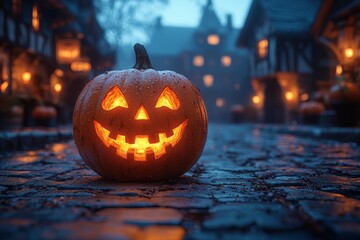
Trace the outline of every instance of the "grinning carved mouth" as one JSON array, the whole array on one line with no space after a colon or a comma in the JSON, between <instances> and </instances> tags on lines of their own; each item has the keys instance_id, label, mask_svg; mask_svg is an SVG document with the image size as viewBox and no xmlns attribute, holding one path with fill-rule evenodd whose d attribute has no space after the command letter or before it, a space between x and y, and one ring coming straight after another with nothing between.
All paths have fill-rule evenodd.
<instances>
[{"instance_id":1,"label":"grinning carved mouth","mask_svg":"<svg viewBox=\"0 0 360 240\"><path fill-rule=\"evenodd\" d=\"M167 153L173 147L179 142L182 137L184 132L187 125L188 120L187 119L175 128L171 130L174 134L168 137L166 133L158 133L159 141L155 143L149 143L149 135L135 135L135 143L130 143L126 142L126 136L117 134L116 138L110 138L110 131L103 127L101 124L94 120L94 124L95 130L97 135L105 146L109 147L111 146L116 148L116 154L120 156L125 159L132 159L136 161L145 161L153 159L158 159Z\"/></svg>"}]
</instances>

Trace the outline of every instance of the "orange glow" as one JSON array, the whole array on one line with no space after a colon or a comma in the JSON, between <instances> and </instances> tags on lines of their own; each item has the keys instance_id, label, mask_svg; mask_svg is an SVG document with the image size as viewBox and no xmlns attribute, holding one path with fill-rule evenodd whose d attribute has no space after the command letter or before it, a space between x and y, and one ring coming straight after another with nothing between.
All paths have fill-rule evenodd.
<instances>
[{"instance_id":1,"label":"orange glow","mask_svg":"<svg viewBox=\"0 0 360 240\"><path fill-rule=\"evenodd\" d=\"M37 6L33 6L32 13L32 25L35 31L38 31L39 29L40 22L39 17L38 10Z\"/></svg>"},{"instance_id":2,"label":"orange glow","mask_svg":"<svg viewBox=\"0 0 360 240\"><path fill-rule=\"evenodd\" d=\"M193 59L193 65L199 67L203 66L204 64L204 60L203 56L199 55L196 55Z\"/></svg>"},{"instance_id":3,"label":"orange glow","mask_svg":"<svg viewBox=\"0 0 360 240\"><path fill-rule=\"evenodd\" d=\"M30 82L31 78L31 73L29 72L24 72L22 75L23 84L24 83L26 84Z\"/></svg>"},{"instance_id":4,"label":"orange glow","mask_svg":"<svg viewBox=\"0 0 360 240\"><path fill-rule=\"evenodd\" d=\"M212 75L208 74L206 75L204 75L203 78L203 82L206 87L211 87L213 85L214 79Z\"/></svg>"},{"instance_id":5,"label":"orange glow","mask_svg":"<svg viewBox=\"0 0 360 240\"><path fill-rule=\"evenodd\" d=\"M70 63L76 59L80 57L80 41L77 39L58 39L56 42L56 57L58 62L61 63Z\"/></svg>"},{"instance_id":6,"label":"orange glow","mask_svg":"<svg viewBox=\"0 0 360 240\"><path fill-rule=\"evenodd\" d=\"M230 56L224 56L221 58L221 62L223 66L227 67L231 66L231 64L232 60Z\"/></svg>"},{"instance_id":7,"label":"orange glow","mask_svg":"<svg viewBox=\"0 0 360 240\"><path fill-rule=\"evenodd\" d=\"M168 87L166 87L163 91L159 97L157 102L155 108L165 107L169 108L173 110L177 110L180 106L180 102L176 94Z\"/></svg>"},{"instance_id":8,"label":"orange glow","mask_svg":"<svg viewBox=\"0 0 360 240\"><path fill-rule=\"evenodd\" d=\"M294 97L295 97L293 92L289 91L288 90L285 94L285 96L286 100L290 101L294 99Z\"/></svg>"},{"instance_id":9,"label":"orange glow","mask_svg":"<svg viewBox=\"0 0 360 240\"><path fill-rule=\"evenodd\" d=\"M260 97L256 95L252 97L252 102L255 104L259 104L260 102Z\"/></svg>"},{"instance_id":10,"label":"orange glow","mask_svg":"<svg viewBox=\"0 0 360 240\"><path fill-rule=\"evenodd\" d=\"M267 39L263 39L258 42L258 56L262 58L266 57L268 52L268 41Z\"/></svg>"},{"instance_id":11,"label":"orange glow","mask_svg":"<svg viewBox=\"0 0 360 240\"><path fill-rule=\"evenodd\" d=\"M62 85L60 83L56 83L54 86L55 93L56 92L58 93L61 92L62 88Z\"/></svg>"},{"instance_id":12,"label":"orange glow","mask_svg":"<svg viewBox=\"0 0 360 240\"><path fill-rule=\"evenodd\" d=\"M219 36L215 34L212 34L207 37L207 41L209 45L218 45L220 42L220 40Z\"/></svg>"},{"instance_id":13,"label":"orange glow","mask_svg":"<svg viewBox=\"0 0 360 240\"><path fill-rule=\"evenodd\" d=\"M352 58L354 55L354 50L351 48L346 48L344 51L344 53L345 57L350 58Z\"/></svg>"},{"instance_id":14,"label":"orange glow","mask_svg":"<svg viewBox=\"0 0 360 240\"><path fill-rule=\"evenodd\" d=\"M343 70L342 66L339 64L336 66L335 72L336 76L340 76L342 74Z\"/></svg>"},{"instance_id":15,"label":"orange glow","mask_svg":"<svg viewBox=\"0 0 360 240\"><path fill-rule=\"evenodd\" d=\"M109 91L105 97L102 102L102 105L103 109L108 111L118 107L128 108L128 105L126 100L123 94L118 87L115 86Z\"/></svg>"},{"instance_id":16,"label":"orange glow","mask_svg":"<svg viewBox=\"0 0 360 240\"><path fill-rule=\"evenodd\" d=\"M1 84L1 92L4 93L5 93L7 89L9 84L7 83L9 82L3 82L5 83Z\"/></svg>"},{"instance_id":17,"label":"orange glow","mask_svg":"<svg viewBox=\"0 0 360 240\"><path fill-rule=\"evenodd\" d=\"M217 98L216 101L216 106L220 108L224 106L225 104L225 100L222 98Z\"/></svg>"},{"instance_id":18,"label":"orange glow","mask_svg":"<svg viewBox=\"0 0 360 240\"><path fill-rule=\"evenodd\" d=\"M300 98L301 101L307 101L309 98L309 94L305 93L301 95Z\"/></svg>"},{"instance_id":19,"label":"orange glow","mask_svg":"<svg viewBox=\"0 0 360 240\"><path fill-rule=\"evenodd\" d=\"M56 68L55 73L58 77L62 77L64 74L64 73L61 69L57 69Z\"/></svg>"},{"instance_id":20,"label":"orange glow","mask_svg":"<svg viewBox=\"0 0 360 240\"><path fill-rule=\"evenodd\" d=\"M144 106L142 105L141 104L134 118L134 120L146 120L150 119L148 114Z\"/></svg>"},{"instance_id":21,"label":"orange glow","mask_svg":"<svg viewBox=\"0 0 360 240\"><path fill-rule=\"evenodd\" d=\"M135 135L135 143L131 144L126 142L126 139L124 135L117 135L116 139L111 138L109 137L110 131L101 126L101 124L94 120L94 125L96 133L99 138L104 145L108 147L112 146L116 148L116 154L125 159L132 158L133 155L135 161L145 161L152 158L158 159L167 153L166 147L171 145L173 147L179 142L183 135L187 124L188 120L186 120L176 127L177 128L172 129L173 135L169 137L166 136L166 133L159 133L159 142L155 143L149 143L149 135Z\"/></svg>"},{"instance_id":22,"label":"orange glow","mask_svg":"<svg viewBox=\"0 0 360 240\"><path fill-rule=\"evenodd\" d=\"M77 72L89 72L91 69L91 64L89 62L83 61L75 61L71 63L70 67L72 71Z\"/></svg>"}]
</instances>

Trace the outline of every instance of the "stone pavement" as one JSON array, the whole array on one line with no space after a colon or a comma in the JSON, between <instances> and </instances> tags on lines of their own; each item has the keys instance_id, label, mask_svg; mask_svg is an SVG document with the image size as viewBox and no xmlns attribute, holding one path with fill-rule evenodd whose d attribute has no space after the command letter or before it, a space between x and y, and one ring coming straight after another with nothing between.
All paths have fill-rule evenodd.
<instances>
[{"instance_id":1,"label":"stone pavement","mask_svg":"<svg viewBox=\"0 0 360 240\"><path fill-rule=\"evenodd\" d=\"M181 179L158 183L118 183L107 181L99 177L83 164L72 141L48 145L45 149L14 153L0 159L0 239L184 239L350 239L360 239L360 148L359 144L298 137L273 131L268 131L255 125L219 125L211 124L209 130L209 134L205 150L199 162Z\"/></svg>"}]
</instances>

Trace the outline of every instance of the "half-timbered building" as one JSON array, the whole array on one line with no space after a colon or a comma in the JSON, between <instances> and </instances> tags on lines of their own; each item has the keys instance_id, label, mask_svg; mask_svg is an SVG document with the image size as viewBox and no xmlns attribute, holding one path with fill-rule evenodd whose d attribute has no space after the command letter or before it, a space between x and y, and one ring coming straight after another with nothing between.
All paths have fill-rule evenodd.
<instances>
[{"instance_id":1,"label":"half-timbered building","mask_svg":"<svg viewBox=\"0 0 360 240\"><path fill-rule=\"evenodd\" d=\"M334 78L336 63L331 52L325 47L314 39L311 33L312 26L320 8L321 0L253 0L247 18L238 38L237 46L248 48L250 52L251 74L254 94L252 100L259 110L262 120L266 122L274 122L279 123L287 121L292 121L299 102L308 100L312 91L313 91L324 83Z\"/></svg>"}]
</instances>

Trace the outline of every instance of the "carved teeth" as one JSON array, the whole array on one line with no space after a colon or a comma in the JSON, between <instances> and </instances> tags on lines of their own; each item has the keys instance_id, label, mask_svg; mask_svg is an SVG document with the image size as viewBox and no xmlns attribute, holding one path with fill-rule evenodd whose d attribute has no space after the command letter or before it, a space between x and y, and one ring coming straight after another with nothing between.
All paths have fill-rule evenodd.
<instances>
[{"instance_id":1,"label":"carved teeth","mask_svg":"<svg viewBox=\"0 0 360 240\"><path fill-rule=\"evenodd\" d=\"M150 161L155 160L155 155L153 149L151 147L147 147L149 148L146 148L145 152L146 156L146 160Z\"/></svg>"},{"instance_id":2,"label":"carved teeth","mask_svg":"<svg viewBox=\"0 0 360 240\"><path fill-rule=\"evenodd\" d=\"M130 144L134 144L135 142L135 136L133 135L131 136L125 136L125 141Z\"/></svg>"},{"instance_id":3,"label":"carved teeth","mask_svg":"<svg viewBox=\"0 0 360 240\"><path fill-rule=\"evenodd\" d=\"M173 136L174 132L173 134L173 130L170 130L165 133L165 134L167 138L168 138L172 136Z\"/></svg>"},{"instance_id":4,"label":"carved teeth","mask_svg":"<svg viewBox=\"0 0 360 240\"><path fill-rule=\"evenodd\" d=\"M133 148L132 148L128 150L127 153L127 159L132 160L134 160L135 153L135 149Z\"/></svg>"},{"instance_id":5,"label":"carved teeth","mask_svg":"<svg viewBox=\"0 0 360 240\"><path fill-rule=\"evenodd\" d=\"M172 149L172 145L166 142L162 144L164 145L162 146L166 149L165 150L167 153L171 151Z\"/></svg>"},{"instance_id":6,"label":"carved teeth","mask_svg":"<svg viewBox=\"0 0 360 240\"><path fill-rule=\"evenodd\" d=\"M159 138L159 134L153 134L155 135L150 135L148 138L149 143L158 143L160 141Z\"/></svg>"},{"instance_id":7,"label":"carved teeth","mask_svg":"<svg viewBox=\"0 0 360 240\"><path fill-rule=\"evenodd\" d=\"M115 131L110 131L109 136L109 138L113 138L111 139L116 140L117 134L116 135Z\"/></svg>"}]
</instances>

